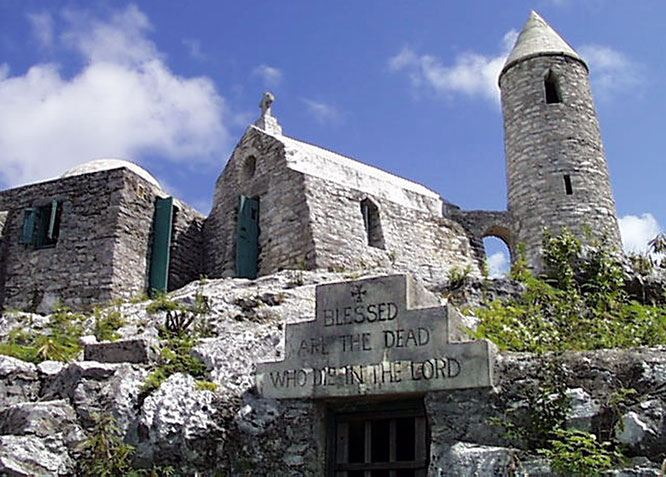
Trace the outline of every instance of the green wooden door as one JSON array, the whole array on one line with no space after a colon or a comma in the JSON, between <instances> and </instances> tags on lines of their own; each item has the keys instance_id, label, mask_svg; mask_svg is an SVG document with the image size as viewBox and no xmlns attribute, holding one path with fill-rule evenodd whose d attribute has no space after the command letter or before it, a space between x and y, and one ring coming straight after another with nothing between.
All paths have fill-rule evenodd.
<instances>
[{"instance_id":1,"label":"green wooden door","mask_svg":"<svg viewBox=\"0 0 666 477\"><path fill-rule=\"evenodd\" d=\"M259 200L250 198L240 195L239 200L238 221L236 247L236 276L242 278L247 278L254 279L257 275L259 248Z\"/></svg>"},{"instance_id":2,"label":"green wooden door","mask_svg":"<svg viewBox=\"0 0 666 477\"><path fill-rule=\"evenodd\" d=\"M168 275L170 259L170 252L172 229L173 207L173 197L159 198L156 200L154 221L153 228L153 242L150 267L149 284L149 292L151 295L157 292L166 293L168 285Z\"/></svg>"}]
</instances>

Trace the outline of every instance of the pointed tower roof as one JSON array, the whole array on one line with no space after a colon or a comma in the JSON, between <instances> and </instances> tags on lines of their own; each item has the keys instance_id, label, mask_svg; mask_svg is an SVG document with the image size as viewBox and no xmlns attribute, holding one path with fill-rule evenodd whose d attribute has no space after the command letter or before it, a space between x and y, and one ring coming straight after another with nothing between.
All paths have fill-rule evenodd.
<instances>
[{"instance_id":1,"label":"pointed tower roof","mask_svg":"<svg viewBox=\"0 0 666 477\"><path fill-rule=\"evenodd\" d=\"M514 46L505 63L501 74L516 63L531 57L549 55L566 55L579 61L587 67L586 63L564 39L536 12L532 11L528 20L519 35Z\"/></svg>"}]
</instances>

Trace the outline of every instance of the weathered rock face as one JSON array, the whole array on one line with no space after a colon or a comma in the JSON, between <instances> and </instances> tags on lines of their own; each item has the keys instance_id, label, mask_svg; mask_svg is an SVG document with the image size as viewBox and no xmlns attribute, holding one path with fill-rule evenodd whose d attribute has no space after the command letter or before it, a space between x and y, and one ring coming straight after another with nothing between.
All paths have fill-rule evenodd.
<instances>
[{"instance_id":1,"label":"weathered rock face","mask_svg":"<svg viewBox=\"0 0 666 477\"><path fill-rule=\"evenodd\" d=\"M0 470L10 475L22 476L41 475L65 475L72 471L73 463L68 452L75 450L85 437L72 407L64 400L28 402L12 405L0 411Z\"/></svg>"},{"instance_id":2,"label":"weathered rock face","mask_svg":"<svg viewBox=\"0 0 666 477\"><path fill-rule=\"evenodd\" d=\"M155 363L44 362L37 366L0 355L0 471L10 475L73 475L78 445L91 431L95 415L113 415L127 442L135 447L135 464L148 467L152 464L172 465L183 474L248 476L325 475L331 429L330 420L346 402L366 402L362 400L265 399L257 395L254 385L255 362L283 359L285 324L315 318L315 284L350 279L343 274L287 271L257 280L225 279L196 283L173 294L173 300L194 304L196 295L208 297L211 311L191 328L205 323L208 336L192 350L208 365L207 379L217 384L217 390L204 390L191 375L172 374L158 389L147 395L141 389ZM626 444L632 463L621 475L655 475L666 455L666 401L662 391L666 383L666 348L572 353L542 358L529 354L501 353L495 362L495 388L433 392L421 396L430 431L428 476L487 475L553 475L547 460L530 452L526 442L507 436L503 421L527 428L534 415L526 396L539 392L546 378L546 369L557 369L566 398L566 426L590 431L603 440L615 437ZM123 329L123 339L155 335L164 314L147 314L143 303L120 306L127 324ZM635 390L622 404L613 404L613 398L629 387ZM374 402L391 403L395 397L389 396Z\"/></svg>"},{"instance_id":3,"label":"weathered rock face","mask_svg":"<svg viewBox=\"0 0 666 477\"><path fill-rule=\"evenodd\" d=\"M144 400L138 420L138 430L139 440L137 448L138 459L151 463L177 460L182 463L183 470L214 466L217 462L222 460L217 454L224 449L225 439L225 430L217 424L216 415L217 411L214 402L214 393L197 389L196 382L193 377L181 374L175 374L162 384L160 388Z\"/></svg>"},{"instance_id":4,"label":"weathered rock face","mask_svg":"<svg viewBox=\"0 0 666 477\"><path fill-rule=\"evenodd\" d=\"M36 366L30 363L26 363L11 357L0 355L0 401L2 407L17 403L35 400L39 392L39 384L37 380L37 370Z\"/></svg>"},{"instance_id":5,"label":"weathered rock face","mask_svg":"<svg viewBox=\"0 0 666 477\"><path fill-rule=\"evenodd\" d=\"M0 471L5 475L16 477L29 477L37 475L71 475L73 468L73 462L68 454L67 449L58 439L50 438L42 439L30 436L1 435L0 440Z\"/></svg>"}]
</instances>

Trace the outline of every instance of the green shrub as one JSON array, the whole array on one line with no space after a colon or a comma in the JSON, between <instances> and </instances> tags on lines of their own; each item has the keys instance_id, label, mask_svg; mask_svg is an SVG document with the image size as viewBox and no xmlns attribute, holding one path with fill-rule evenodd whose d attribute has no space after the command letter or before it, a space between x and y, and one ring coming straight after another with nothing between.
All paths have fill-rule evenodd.
<instances>
[{"instance_id":1,"label":"green shrub","mask_svg":"<svg viewBox=\"0 0 666 477\"><path fill-rule=\"evenodd\" d=\"M521 297L507 301L496 301L473 311L480 319L477 331L471 334L478 338L488 338L505 350L539 352L569 350L588 350L608 348L625 348L641 346L652 346L666 343L666 308L646 305L630 299L624 290L624 278L622 267L609 251L601 246L593 249L585 257L581 256L582 248L579 241L565 229L560 236L554 237L546 235L543 250L543 258L546 271L542 277L536 278L522 265L520 257L512 270L512 277L525 283L526 290Z\"/></svg>"},{"instance_id":2,"label":"green shrub","mask_svg":"<svg viewBox=\"0 0 666 477\"><path fill-rule=\"evenodd\" d=\"M631 389L619 389L605 405L615 417L604 426L599 432L609 440L601 440L589 432L565 429L570 400L567 395L567 384L561 363L555 356L541 357L537 367L539 371L536 385L523 388L517 397L525 405L507 410L503 418L493 418L491 423L502 426L505 430L504 436L514 445L534 451L548 458L554 471L567 475L578 475L582 476L595 475L622 462L624 458L617 443L613 438L613 429L626 404L636 392Z\"/></svg>"},{"instance_id":3,"label":"green shrub","mask_svg":"<svg viewBox=\"0 0 666 477\"><path fill-rule=\"evenodd\" d=\"M130 458L133 452L132 446L125 444L122 439L114 417L107 415L96 418L96 422L92 432L80 447L80 455L78 462L82 474L86 476L107 477L126 476L132 469Z\"/></svg>"},{"instance_id":4,"label":"green shrub","mask_svg":"<svg viewBox=\"0 0 666 477\"><path fill-rule=\"evenodd\" d=\"M119 310L115 309L102 311L101 309L96 309L94 313L95 321L93 333L98 341L113 341L119 338L117 331L119 328L125 325L125 321L122 316Z\"/></svg>"},{"instance_id":5,"label":"green shrub","mask_svg":"<svg viewBox=\"0 0 666 477\"><path fill-rule=\"evenodd\" d=\"M28 362L37 363L46 360L70 361L76 358L82 349L79 340L84 333L83 324L85 316L75 313L64 307L57 306L50 318L48 325L40 332L27 331L20 329L15 329L10 333L6 342L0 344L0 354L9 355Z\"/></svg>"},{"instance_id":6,"label":"green shrub","mask_svg":"<svg viewBox=\"0 0 666 477\"><path fill-rule=\"evenodd\" d=\"M216 383L209 381L202 380L198 380L197 382L196 380L196 386L197 390L214 392L218 390L218 386Z\"/></svg>"},{"instance_id":7,"label":"green shrub","mask_svg":"<svg viewBox=\"0 0 666 477\"><path fill-rule=\"evenodd\" d=\"M177 302L172 300L165 294L157 294L154 299L146 308L147 313L154 314L164 311L164 312L180 310L181 308L181 304Z\"/></svg>"},{"instance_id":8,"label":"green shrub","mask_svg":"<svg viewBox=\"0 0 666 477\"><path fill-rule=\"evenodd\" d=\"M131 459L135 449L124 442L114 419L111 415L95 416L95 425L89 436L79 447L80 454L77 462L81 475L88 477L138 477L142 476L153 477L170 477L175 475L174 469L169 466L158 466L154 465L149 469L135 469L132 465Z\"/></svg>"},{"instance_id":9,"label":"green shrub","mask_svg":"<svg viewBox=\"0 0 666 477\"><path fill-rule=\"evenodd\" d=\"M184 337L172 337L167 340L167 345L162 348L156 369L150 374L141 389L141 393L146 396L159 387L169 377L174 374L179 373L189 374L196 378L200 378L205 376L207 372L207 365L197 357L192 356L191 351L195 343L194 338Z\"/></svg>"},{"instance_id":10,"label":"green shrub","mask_svg":"<svg viewBox=\"0 0 666 477\"><path fill-rule=\"evenodd\" d=\"M609 469L623 460L623 456L613 448L612 442L599 442L594 434L576 429L568 430L559 428L553 431L554 438L549 441L550 448L540 449L539 452L550 460L552 468L555 472L560 472L566 475L587 476L599 475L603 471Z\"/></svg>"}]
</instances>

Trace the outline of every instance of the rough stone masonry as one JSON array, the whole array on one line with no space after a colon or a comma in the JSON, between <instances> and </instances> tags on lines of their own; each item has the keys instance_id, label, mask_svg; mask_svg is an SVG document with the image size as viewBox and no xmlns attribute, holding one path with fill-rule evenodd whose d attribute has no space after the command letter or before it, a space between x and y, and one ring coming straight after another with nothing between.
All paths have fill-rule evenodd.
<instances>
[{"instance_id":1,"label":"rough stone masonry","mask_svg":"<svg viewBox=\"0 0 666 477\"><path fill-rule=\"evenodd\" d=\"M170 232L159 233L156 201L167 196L148 172L131 163L115 161L103 168L87 167L54 180L0 192L0 293L0 307L48 311L57 301L80 308L147 291L155 252L163 245L169 290L202 276L255 278L286 269L360 270L381 266L416 276L432 290L443 290L454 270L469 270L469 275L480 276L484 261L483 237L496 236L506 243L514 259L520 242L524 244L529 265L538 270L544 229L556 233L566 226L583 239L603 240L613 247L621 249L615 207L585 61L534 11L515 43L499 78L503 110L509 205L506 211L464 211L424 186L315 145L286 136L272 111L275 97L268 92L261 101L261 118L246 130L217 181L212 209L207 218L177 200ZM50 238L48 247L30 246L24 236L36 211L43 220L36 225L37 238L59 223L58 239ZM253 203L251 214L245 214L240 206ZM58 205L49 214L49 203Z\"/></svg>"}]
</instances>

